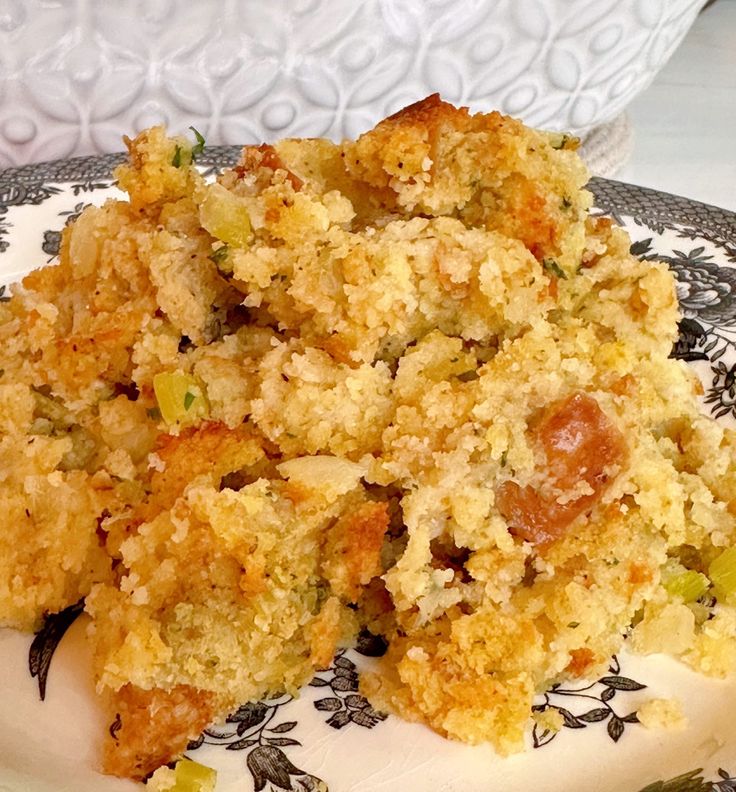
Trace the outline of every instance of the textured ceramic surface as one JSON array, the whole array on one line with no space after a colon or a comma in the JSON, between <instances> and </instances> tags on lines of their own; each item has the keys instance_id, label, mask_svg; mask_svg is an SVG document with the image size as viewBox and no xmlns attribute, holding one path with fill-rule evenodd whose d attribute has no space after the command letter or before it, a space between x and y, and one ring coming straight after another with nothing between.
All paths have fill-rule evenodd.
<instances>
[{"instance_id":1,"label":"textured ceramic surface","mask_svg":"<svg viewBox=\"0 0 736 792\"><path fill-rule=\"evenodd\" d=\"M497 108L537 126L581 133L613 117L650 81L676 47L706 0L267 0L115 0L0 0L0 166L120 149L121 132L133 133L154 123L166 123L176 132L194 124L214 144L258 142L288 136L355 136L389 113L437 90L446 99L479 110Z\"/></svg>"},{"instance_id":2,"label":"textured ceramic surface","mask_svg":"<svg viewBox=\"0 0 736 792\"><path fill-rule=\"evenodd\" d=\"M423 727L375 712L357 690L360 671L382 647L366 640L354 651L337 656L328 670L319 673L297 701L287 697L242 706L226 722L208 731L188 749L188 756L218 770L217 792L324 792L327 786L333 792L530 792L734 792L736 788L736 732L732 726L736 702L736 680L709 680L664 656L613 658L605 677L552 689L537 699L536 707L560 710L565 727L557 734L531 729L525 754L501 760L488 746L470 747L447 741ZM0 791L5 792L133 792L142 787L95 773L101 734L112 725L103 721L92 690L89 653L84 640L84 618L70 612L58 619L32 643L29 635L0 629ZM673 355L695 366L704 384L703 409L733 426L736 407L736 214L685 199L607 180L593 180L597 211L612 215L633 237L632 251L641 257L666 259L675 274L683 317ZM21 167L0 173L0 284L54 260L62 230L85 206L119 194L112 184L111 169L121 158L111 155ZM647 731L636 720L636 710L645 699L663 697L679 698L690 725L682 732ZM236 160L239 148L207 148L199 161L212 170ZM46 682L46 701L39 700L38 679L32 679L29 668ZM73 622L65 638L56 646L61 626ZM0 300L9 299L0 286Z\"/></svg>"}]
</instances>

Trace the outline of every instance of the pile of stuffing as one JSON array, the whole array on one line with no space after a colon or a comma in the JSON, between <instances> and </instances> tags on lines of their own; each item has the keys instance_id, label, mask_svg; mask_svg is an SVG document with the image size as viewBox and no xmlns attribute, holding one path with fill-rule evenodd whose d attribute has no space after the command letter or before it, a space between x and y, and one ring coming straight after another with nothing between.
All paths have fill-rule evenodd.
<instances>
[{"instance_id":1,"label":"pile of stuffing","mask_svg":"<svg viewBox=\"0 0 736 792\"><path fill-rule=\"evenodd\" d=\"M699 414L695 376L669 354L677 334L678 309L672 276L664 265L631 256L628 236L608 219L591 216L586 173L570 137L532 130L498 113L472 115L432 97L404 109L354 141L290 140L244 149L239 164L210 183L194 166L200 145L153 127L128 142L130 159L115 175L129 199L89 208L64 232L59 264L30 273L0 309L0 624L26 630L84 598L98 691L117 730L105 739L104 772L140 779L181 754L190 738L246 701L299 688L365 629L386 639L389 650L361 683L372 705L467 743L491 742L502 755L522 749L534 695L558 681L598 675L625 640L634 652L669 652L707 674L724 676L736 669L736 435Z\"/></svg>"}]
</instances>

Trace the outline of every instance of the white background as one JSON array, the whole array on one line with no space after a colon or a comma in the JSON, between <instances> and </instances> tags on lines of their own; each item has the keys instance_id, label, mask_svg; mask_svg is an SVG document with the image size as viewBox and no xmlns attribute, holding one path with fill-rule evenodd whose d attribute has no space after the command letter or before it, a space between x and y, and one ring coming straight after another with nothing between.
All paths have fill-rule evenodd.
<instances>
[{"instance_id":1,"label":"white background","mask_svg":"<svg viewBox=\"0 0 736 792\"><path fill-rule=\"evenodd\" d=\"M681 45L648 89L638 96L627 109L634 129L634 152L628 163L614 178L682 195L736 211L736 0L720 0L701 14Z\"/></svg>"}]
</instances>

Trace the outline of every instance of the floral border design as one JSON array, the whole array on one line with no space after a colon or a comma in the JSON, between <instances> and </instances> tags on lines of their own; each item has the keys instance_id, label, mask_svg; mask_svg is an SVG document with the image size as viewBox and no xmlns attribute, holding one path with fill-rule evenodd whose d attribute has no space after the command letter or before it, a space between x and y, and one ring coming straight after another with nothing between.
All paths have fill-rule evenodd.
<instances>
[{"instance_id":1,"label":"floral border design","mask_svg":"<svg viewBox=\"0 0 736 792\"><path fill-rule=\"evenodd\" d=\"M638 792L736 792L736 775L731 774L723 768L718 768L717 772L718 778L707 782L702 775L702 768L698 768L667 780L656 781L643 788Z\"/></svg>"},{"instance_id":2,"label":"floral border design","mask_svg":"<svg viewBox=\"0 0 736 792\"><path fill-rule=\"evenodd\" d=\"M9 222L5 216L6 210L0 206L0 253L2 253L8 248L9 244L8 240L3 238L7 236L12 225Z\"/></svg>"},{"instance_id":3,"label":"floral border design","mask_svg":"<svg viewBox=\"0 0 736 792\"><path fill-rule=\"evenodd\" d=\"M199 738L189 743L186 750L191 753L204 745L221 747L228 751L245 751L245 767L251 776L254 792L262 792L269 783L269 792L328 792L328 785L323 779L296 766L289 758L284 748L303 745L293 734L300 724L297 720L283 720L285 710L295 698L286 694L269 699L245 703L228 716L224 724L205 729ZM617 714L610 702L617 696L645 689L646 685L622 674L619 659L614 655L606 676L580 688L569 688L554 684L532 708L532 714L553 710L561 714L564 728L579 730L594 724L605 724L608 736L615 744L622 738L626 724L639 723L635 710L623 716ZM345 649L335 655L330 667L316 674L308 686L333 694L314 700L314 708L329 715L325 723L338 731L350 723L370 730L389 717L375 710L364 696L359 694L359 670ZM44 700L49 669L54 653L67 630L84 609L81 601L56 614L47 614L29 649L29 671L38 681L40 699ZM736 792L736 780L719 769L721 782L703 786L699 769L665 782L658 780L640 792ZM364 631L358 639L355 651L373 657L382 655L387 648L384 639ZM560 734L535 724L532 731L533 748L540 748L551 743ZM571 701L589 708L576 715L569 709ZM119 714L109 727L109 733L114 737L120 726ZM590 708L591 701L602 706Z\"/></svg>"},{"instance_id":4,"label":"floral border design","mask_svg":"<svg viewBox=\"0 0 736 792\"><path fill-rule=\"evenodd\" d=\"M543 702L532 707L533 713L541 713L551 710L558 712L563 718L563 727L570 729L582 729L596 723L606 723L607 734L613 742L618 742L624 732L626 724L639 723L635 710L623 716L617 715L610 702L617 694L642 690L647 686L621 674L621 668L618 658L614 655L609 669L609 674L581 688L567 688L558 683L552 686L543 696ZM559 733L541 727L535 722L532 733L533 747L539 748L552 742ZM574 700L579 704L590 706L589 702L600 704L577 715L573 714L567 707L563 707L561 702L567 703Z\"/></svg>"},{"instance_id":5,"label":"floral border design","mask_svg":"<svg viewBox=\"0 0 736 792\"><path fill-rule=\"evenodd\" d=\"M82 612L84 607L84 599L54 614L47 614L40 630L36 633L29 649L28 666L31 677L37 678L40 699L45 701L48 674L53 656L59 644L67 631Z\"/></svg>"},{"instance_id":6,"label":"floral border design","mask_svg":"<svg viewBox=\"0 0 736 792\"><path fill-rule=\"evenodd\" d=\"M341 729L351 723L370 729L388 718L387 714L375 710L366 698L358 693L359 687L359 673L355 663L346 656L345 651L337 653L331 665L326 671L332 673L327 678L317 675L308 685L319 688L327 688L332 692L333 696L326 696L315 701L313 706L319 711L331 714L325 723L336 729Z\"/></svg>"},{"instance_id":7,"label":"floral border design","mask_svg":"<svg viewBox=\"0 0 736 792\"><path fill-rule=\"evenodd\" d=\"M227 717L225 726L206 729L200 737L189 744L188 750L192 751L204 745L220 746L229 751L247 751L246 766L252 778L255 792L260 792L268 781L273 792L296 790L300 792L327 792L327 785L323 780L294 766L282 748L303 744L293 737L281 737L298 727L298 720L284 721L272 726L280 710L294 700L292 696L284 695L272 699L247 703ZM351 723L370 729L386 719L387 715L373 709L366 698L358 693L359 677L356 665L343 650L337 653L329 668L321 673L330 674L326 677L317 674L309 685L317 688L328 687L334 695L314 701L315 710L330 713L326 724L338 730Z\"/></svg>"},{"instance_id":8,"label":"floral border design","mask_svg":"<svg viewBox=\"0 0 736 792\"><path fill-rule=\"evenodd\" d=\"M652 251L652 236L631 244L631 252L644 260L664 260L677 278L678 297L683 316L679 324L679 337L672 350L671 357L690 362L702 361L710 364L711 381L703 400L716 420L728 416L736 419L736 361L730 365L723 361L728 351L732 353L730 360L736 356L736 268L721 266L712 261L713 255L707 254L705 246L700 245L687 252L677 249L667 256Z\"/></svg>"},{"instance_id":9,"label":"floral border design","mask_svg":"<svg viewBox=\"0 0 736 792\"><path fill-rule=\"evenodd\" d=\"M660 234L666 229L673 230L684 238L705 238L722 247L732 255L736 250L736 212L691 200L684 197L609 179L593 177L588 186L595 196L595 205L600 212L611 215L621 224L624 216L632 219L635 224L643 224Z\"/></svg>"},{"instance_id":10,"label":"floral border design","mask_svg":"<svg viewBox=\"0 0 736 792\"><path fill-rule=\"evenodd\" d=\"M43 240L41 245L42 251L49 256L49 263L59 254L62 234L61 230L46 229L43 234ZM63 227L68 226L78 218L84 209L91 205L82 201L76 203L73 209L63 210L58 213L59 218L64 218ZM110 183L102 186L93 184L90 190L105 188L109 188ZM73 185L73 189L80 186L80 191L86 191L83 185ZM77 196L79 192L75 191L73 195Z\"/></svg>"},{"instance_id":11,"label":"floral border design","mask_svg":"<svg viewBox=\"0 0 736 792\"><path fill-rule=\"evenodd\" d=\"M288 758L283 748L303 744L293 737L281 736L294 730L298 725L297 721L283 721L272 726L282 708L292 701L293 697L286 695L269 700L247 703L227 717L225 728L215 727L206 729L198 739L189 744L188 750L193 751L205 744L220 746L229 751L247 751L245 764L251 776L255 792L261 792L269 782L269 792L286 792L293 789L302 792L327 792L327 785L323 780L295 766Z\"/></svg>"}]
</instances>

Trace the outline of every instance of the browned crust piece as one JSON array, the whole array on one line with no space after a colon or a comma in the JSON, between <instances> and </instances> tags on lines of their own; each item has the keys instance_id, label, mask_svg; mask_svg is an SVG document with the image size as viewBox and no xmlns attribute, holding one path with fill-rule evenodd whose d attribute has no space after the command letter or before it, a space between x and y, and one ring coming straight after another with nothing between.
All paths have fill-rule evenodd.
<instances>
[{"instance_id":1,"label":"browned crust piece","mask_svg":"<svg viewBox=\"0 0 736 792\"><path fill-rule=\"evenodd\" d=\"M380 554L384 536L389 524L388 507L387 502L366 502L357 507L354 511L339 518L329 530L325 550L327 557L322 569L335 592L341 597L350 602L357 602L364 586L381 573Z\"/></svg>"},{"instance_id":2,"label":"browned crust piece","mask_svg":"<svg viewBox=\"0 0 736 792\"><path fill-rule=\"evenodd\" d=\"M470 114L467 107L456 108L434 94L395 113L353 142L343 143L345 167L351 176L378 191L387 210L411 215L459 217L469 224L488 228L521 240L537 259L556 258L564 253L564 231L571 216L562 208L566 199L552 177L553 167L539 171L536 167L541 160L551 155L552 146L547 133L528 131L520 121L497 112ZM535 157L527 158L527 149L518 147L519 140L526 140ZM576 177L581 189L587 177L582 167ZM574 148L565 142L559 148Z\"/></svg>"},{"instance_id":3,"label":"browned crust piece","mask_svg":"<svg viewBox=\"0 0 736 792\"><path fill-rule=\"evenodd\" d=\"M127 684L109 697L108 706L112 721L105 740L103 756L103 772L120 777L143 780L160 766L181 755L190 740L196 738L216 716L215 697L210 693L184 685L178 685L170 691L159 689L145 690L131 684Z\"/></svg>"}]
</instances>

